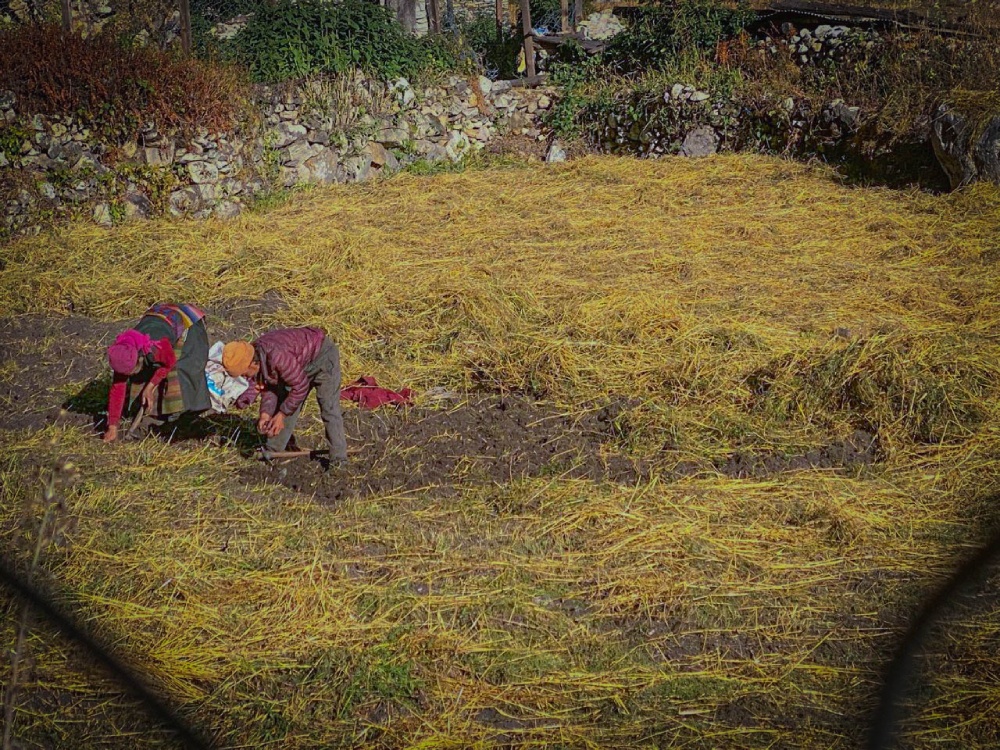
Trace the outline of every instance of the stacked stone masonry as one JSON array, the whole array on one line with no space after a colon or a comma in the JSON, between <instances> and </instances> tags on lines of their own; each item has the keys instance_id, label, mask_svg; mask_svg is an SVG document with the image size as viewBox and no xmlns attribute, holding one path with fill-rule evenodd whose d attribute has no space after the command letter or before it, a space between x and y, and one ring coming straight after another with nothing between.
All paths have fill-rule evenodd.
<instances>
[{"instance_id":1,"label":"stacked stone masonry","mask_svg":"<svg viewBox=\"0 0 1000 750\"><path fill-rule=\"evenodd\" d=\"M326 184L361 181L398 170L415 162L460 161L503 133L543 141L540 117L552 104L552 90L515 88L509 82L453 77L443 85L416 90L403 78L386 85L359 75L347 80L310 82L290 92L260 87L255 94L259 126L249 133L199 133L187 139L146 126L136 141L113 147L100 141L72 117L50 118L19 112L12 93L0 91L0 114L6 122L0 155L0 185L20 185L5 209L0 236L36 230L51 217L88 215L105 224L162 213L177 216L235 216L262 192L306 184Z\"/></svg>"}]
</instances>

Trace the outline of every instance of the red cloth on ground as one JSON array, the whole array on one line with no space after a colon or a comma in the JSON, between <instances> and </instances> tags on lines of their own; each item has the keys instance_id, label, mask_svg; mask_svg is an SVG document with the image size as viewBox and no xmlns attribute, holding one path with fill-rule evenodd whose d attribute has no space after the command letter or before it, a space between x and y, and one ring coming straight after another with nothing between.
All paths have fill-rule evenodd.
<instances>
[{"instance_id":1,"label":"red cloth on ground","mask_svg":"<svg viewBox=\"0 0 1000 750\"><path fill-rule=\"evenodd\" d=\"M374 409L387 404L411 406L413 402L411 398L412 392L408 387L397 392L378 386L377 382L374 377L364 376L341 390L341 399L356 402L361 408Z\"/></svg>"},{"instance_id":2,"label":"red cloth on ground","mask_svg":"<svg viewBox=\"0 0 1000 750\"><path fill-rule=\"evenodd\" d=\"M152 354L154 360L158 366L150 380L154 387L158 386L176 364L176 357L171 343L166 337L153 343ZM122 375L115 373L109 393L108 408L108 426L117 425L121 419L130 375Z\"/></svg>"}]
</instances>

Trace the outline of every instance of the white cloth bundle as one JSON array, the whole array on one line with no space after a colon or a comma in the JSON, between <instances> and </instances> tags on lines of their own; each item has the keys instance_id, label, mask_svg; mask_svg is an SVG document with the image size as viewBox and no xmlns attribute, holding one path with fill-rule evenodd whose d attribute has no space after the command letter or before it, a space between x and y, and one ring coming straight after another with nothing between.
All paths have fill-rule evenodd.
<instances>
[{"instance_id":1,"label":"white cloth bundle","mask_svg":"<svg viewBox=\"0 0 1000 750\"><path fill-rule=\"evenodd\" d=\"M210 349L205 373L213 410L219 413L226 413L236 400L249 387L249 381L243 377L231 377L222 365L223 342L218 341Z\"/></svg>"}]
</instances>

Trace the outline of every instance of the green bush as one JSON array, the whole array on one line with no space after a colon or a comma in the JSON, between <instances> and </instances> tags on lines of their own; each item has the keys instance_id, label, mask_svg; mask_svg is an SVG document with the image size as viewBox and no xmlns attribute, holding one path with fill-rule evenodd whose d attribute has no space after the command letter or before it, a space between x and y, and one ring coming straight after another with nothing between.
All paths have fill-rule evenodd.
<instances>
[{"instance_id":1,"label":"green bush","mask_svg":"<svg viewBox=\"0 0 1000 750\"><path fill-rule=\"evenodd\" d=\"M386 8L361 0L349 0L336 4L316 0L282 1L253 16L245 29L222 48L236 61L245 66L255 81L273 83L319 74L336 74L359 68L367 73L389 79L401 76L411 77L424 71L451 67L455 62L453 53L441 39L417 39L407 34Z\"/></svg>"},{"instance_id":2,"label":"green bush","mask_svg":"<svg viewBox=\"0 0 1000 750\"><path fill-rule=\"evenodd\" d=\"M517 77L517 60L521 45L520 36L504 25L498 32L495 16L486 14L477 16L472 20L461 25L459 29L462 43L475 54L478 62L489 77L497 79L511 79Z\"/></svg>"},{"instance_id":3,"label":"green bush","mask_svg":"<svg viewBox=\"0 0 1000 750\"><path fill-rule=\"evenodd\" d=\"M733 38L739 34L755 15L742 0L734 10L718 4L716 0L679 0L675 2L656 2L646 7L642 17L630 28L616 36L609 44L604 54L605 65L616 72L627 73L660 67L682 54L713 51L719 42Z\"/></svg>"},{"instance_id":4,"label":"green bush","mask_svg":"<svg viewBox=\"0 0 1000 750\"><path fill-rule=\"evenodd\" d=\"M561 53L562 58L553 64L551 71L551 80L560 90L560 95L553 106L543 116L544 123L559 137L572 138L580 135L580 115L591 102L593 94L591 84L599 71L599 58L587 57L579 46L565 45L568 49Z\"/></svg>"}]
</instances>

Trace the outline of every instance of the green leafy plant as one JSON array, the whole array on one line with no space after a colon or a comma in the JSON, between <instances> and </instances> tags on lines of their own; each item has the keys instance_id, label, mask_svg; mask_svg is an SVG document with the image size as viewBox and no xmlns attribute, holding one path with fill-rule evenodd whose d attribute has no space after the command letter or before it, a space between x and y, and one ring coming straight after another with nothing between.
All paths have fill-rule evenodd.
<instances>
[{"instance_id":1,"label":"green leafy plant","mask_svg":"<svg viewBox=\"0 0 1000 750\"><path fill-rule=\"evenodd\" d=\"M682 53L713 52L719 43L737 36L753 17L753 13L743 1L735 8L728 8L712 0L677 0L677 2L654 2L647 6L638 22L612 40L605 52L604 58L607 65L616 72L629 73L644 69L661 67Z\"/></svg>"},{"instance_id":2,"label":"green leafy plant","mask_svg":"<svg viewBox=\"0 0 1000 750\"><path fill-rule=\"evenodd\" d=\"M514 30L504 25L498 30L495 17L488 14L481 14L460 26L460 40L473 53L488 76L495 79L510 79L517 77L517 60L521 45L520 37Z\"/></svg>"},{"instance_id":3,"label":"green leafy plant","mask_svg":"<svg viewBox=\"0 0 1000 750\"><path fill-rule=\"evenodd\" d=\"M579 115L590 102L591 98L588 94L588 84L593 77L599 62L595 57L577 64L569 62L555 64L551 72L552 82L560 89L561 94L549 111L543 116L543 121L557 136L571 138L580 134Z\"/></svg>"},{"instance_id":4,"label":"green leafy plant","mask_svg":"<svg viewBox=\"0 0 1000 750\"><path fill-rule=\"evenodd\" d=\"M17 157L21 152L21 147L25 140L30 139L30 133L22 127L14 124L0 127L0 152L10 159Z\"/></svg>"},{"instance_id":5,"label":"green leafy plant","mask_svg":"<svg viewBox=\"0 0 1000 750\"><path fill-rule=\"evenodd\" d=\"M255 14L241 33L224 47L232 58L247 67L254 81L275 83L318 74L339 74L355 68L386 79L402 76L412 77L427 69L446 67L454 60L447 47L439 40L417 39L406 34L386 8L360 0L350 0L337 4L313 0L283 0L262 13Z\"/></svg>"}]
</instances>

